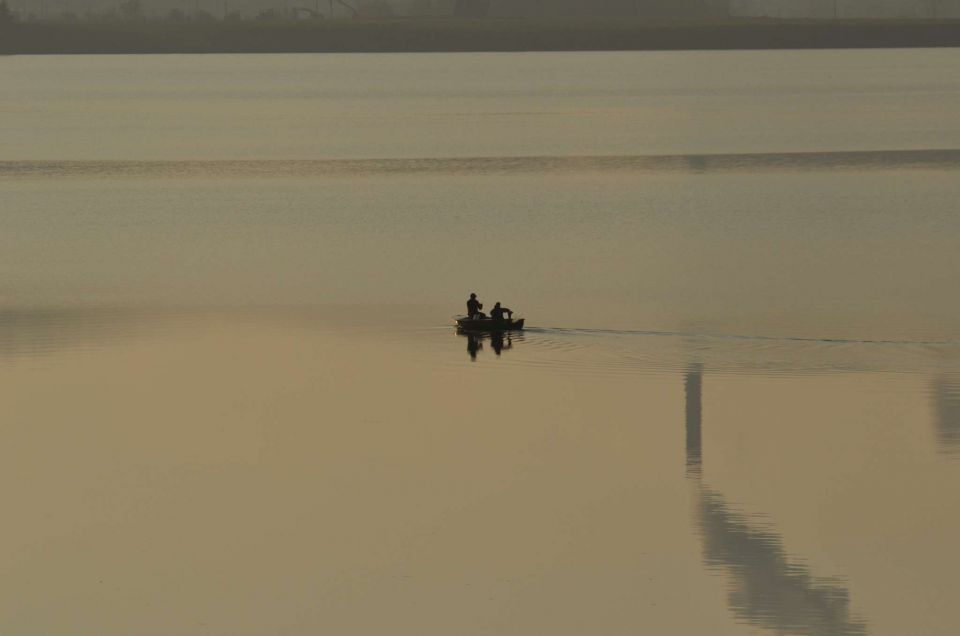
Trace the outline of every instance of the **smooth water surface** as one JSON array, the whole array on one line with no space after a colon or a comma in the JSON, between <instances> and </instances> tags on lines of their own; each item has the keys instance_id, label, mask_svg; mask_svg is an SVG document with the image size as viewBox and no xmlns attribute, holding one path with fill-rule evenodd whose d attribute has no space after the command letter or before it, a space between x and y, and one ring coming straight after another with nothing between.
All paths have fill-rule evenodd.
<instances>
[{"instance_id":1,"label":"smooth water surface","mask_svg":"<svg viewBox=\"0 0 960 636\"><path fill-rule=\"evenodd\" d=\"M17 57L0 61L0 417L7 434L0 461L6 516L0 580L0 632L14 634L532 634L954 634L960 624L955 546L960 527L960 302L957 291L960 176L960 52L949 50L775 52ZM504 336L466 337L447 325L472 291L524 313L529 329Z\"/></svg>"}]
</instances>

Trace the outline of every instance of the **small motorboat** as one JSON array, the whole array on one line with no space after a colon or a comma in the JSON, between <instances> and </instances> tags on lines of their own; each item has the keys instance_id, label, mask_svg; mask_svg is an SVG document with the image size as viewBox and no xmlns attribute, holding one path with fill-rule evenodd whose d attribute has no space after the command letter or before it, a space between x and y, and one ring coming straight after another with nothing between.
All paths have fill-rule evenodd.
<instances>
[{"instance_id":1,"label":"small motorboat","mask_svg":"<svg viewBox=\"0 0 960 636\"><path fill-rule=\"evenodd\" d=\"M510 318L499 320L488 318L473 318L464 315L454 317L458 329L465 331L501 331L522 330L524 325L524 318L516 319Z\"/></svg>"}]
</instances>

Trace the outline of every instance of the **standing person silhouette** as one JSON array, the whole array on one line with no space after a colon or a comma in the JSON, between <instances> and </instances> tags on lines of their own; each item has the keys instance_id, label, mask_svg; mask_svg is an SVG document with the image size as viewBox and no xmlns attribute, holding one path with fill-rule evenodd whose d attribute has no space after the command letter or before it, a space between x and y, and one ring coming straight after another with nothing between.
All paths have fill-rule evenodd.
<instances>
[{"instance_id":1,"label":"standing person silhouette","mask_svg":"<svg viewBox=\"0 0 960 636\"><path fill-rule=\"evenodd\" d=\"M477 299L476 293L471 293L468 301L467 302L467 313L470 318L485 318L486 316L481 312L483 305Z\"/></svg>"}]
</instances>

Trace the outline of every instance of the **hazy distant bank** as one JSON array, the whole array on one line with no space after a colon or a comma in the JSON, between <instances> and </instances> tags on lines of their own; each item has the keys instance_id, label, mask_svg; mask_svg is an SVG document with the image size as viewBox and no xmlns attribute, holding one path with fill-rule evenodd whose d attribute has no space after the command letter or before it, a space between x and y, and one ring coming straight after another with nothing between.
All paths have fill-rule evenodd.
<instances>
[{"instance_id":1,"label":"hazy distant bank","mask_svg":"<svg viewBox=\"0 0 960 636\"><path fill-rule=\"evenodd\" d=\"M695 22L652 22L648 20L521 20L393 19L292 22L217 22L173 24L160 22L46 23L17 23L0 26L0 54L130 53L353 52L624 50L770 49L906 47L960 47L960 20L923 21L919 20L850 21L833 22L766 20L747 20L717 23Z\"/></svg>"}]
</instances>

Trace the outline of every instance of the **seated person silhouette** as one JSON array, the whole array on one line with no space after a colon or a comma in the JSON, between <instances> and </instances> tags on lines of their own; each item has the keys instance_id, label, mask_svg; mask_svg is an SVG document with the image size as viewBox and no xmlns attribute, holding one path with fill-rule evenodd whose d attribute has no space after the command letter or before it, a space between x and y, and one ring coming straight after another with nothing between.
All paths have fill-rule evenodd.
<instances>
[{"instance_id":1,"label":"seated person silhouette","mask_svg":"<svg viewBox=\"0 0 960 636\"><path fill-rule=\"evenodd\" d=\"M501 307L500 302L497 302L493 308L490 313L490 317L495 320L504 320L504 314L507 314L508 317L512 318L512 312L509 308Z\"/></svg>"},{"instance_id":2,"label":"seated person silhouette","mask_svg":"<svg viewBox=\"0 0 960 636\"><path fill-rule=\"evenodd\" d=\"M476 293L471 293L468 301L467 302L467 313L470 318L487 318L481 311L483 305L477 299Z\"/></svg>"}]
</instances>

